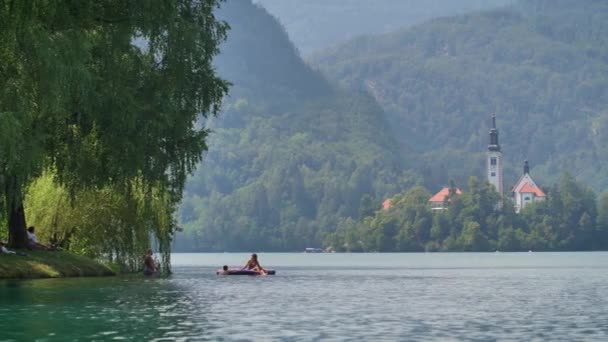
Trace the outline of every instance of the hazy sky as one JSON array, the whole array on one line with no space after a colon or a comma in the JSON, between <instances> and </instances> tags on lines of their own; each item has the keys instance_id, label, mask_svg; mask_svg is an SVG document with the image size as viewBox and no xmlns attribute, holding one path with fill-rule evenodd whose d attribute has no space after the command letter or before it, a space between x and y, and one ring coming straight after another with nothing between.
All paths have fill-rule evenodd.
<instances>
[{"instance_id":1,"label":"hazy sky","mask_svg":"<svg viewBox=\"0 0 608 342\"><path fill-rule=\"evenodd\" d=\"M263 6L272 14L280 20L304 57L309 56L316 50L326 48L359 35L382 33L391 31L423 22L432 18L453 15L501 6L514 2L514 0L372 0L252 0Z\"/></svg>"}]
</instances>

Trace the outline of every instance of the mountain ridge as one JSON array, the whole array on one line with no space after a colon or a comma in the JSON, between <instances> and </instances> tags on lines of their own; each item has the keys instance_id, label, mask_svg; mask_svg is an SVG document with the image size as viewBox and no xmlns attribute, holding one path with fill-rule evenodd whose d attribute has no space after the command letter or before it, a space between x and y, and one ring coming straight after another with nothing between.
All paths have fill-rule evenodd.
<instances>
[{"instance_id":1,"label":"mountain ridge","mask_svg":"<svg viewBox=\"0 0 608 342\"><path fill-rule=\"evenodd\" d=\"M225 3L218 15L233 26L229 37L216 61L219 74L233 84L230 97L225 101L222 116L207 123L214 132L209 140L209 151L203 164L188 181L180 213L180 224L186 232L177 236L176 250L217 251L263 250L270 251L293 251L316 245L344 219L357 216L361 196L369 195L379 198L396 193L417 179L405 171L407 162L401 159L398 147L390 134L383 134L390 129L381 109L367 93L346 92L332 85L318 72L309 67L299 56L280 24L262 8L247 1ZM238 20L245 15L248 20Z\"/></svg>"},{"instance_id":2,"label":"mountain ridge","mask_svg":"<svg viewBox=\"0 0 608 342\"><path fill-rule=\"evenodd\" d=\"M424 22L432 18L458 14L502 6L512 3L514 0L462 0L456 1L434 0L377 0L373 1L361 0L256 0L284 25L292 40L306 58L314 52L326 48L357 36L382 33Z\"/></svg>"},{"instance_id":3,"label":"mountain ridge","mask_svg":"<svg viewBox=\"0 0 608 342\"><path fill-rule=\"evenodd\" d=\"M331 79L348 88L367 91L380 103L393 127L406 133L396 137L419 153L417 160L424 165L415 171L428 175L424 170L447 170L425 178L425 185L432 190L454 178L462 185L469 175L482 176L489 115L496 113L508 167L506 173L510 182L515 182L525 159L530 159L535 174L547 184L556 181L560 170L568 170L601 191L608 189L608 179L593 177L608 167L604 161L608 151L600 141L608 119L608 79L602 76L608 71L607 44L603 34L606 30L599 19L608 17L605 3L588 1L571 12L573 1L562 1L547 10L547 1L521 1L508 8L433 20L415 27L375 37L363 37L325 51L310 60ZM577 28L581 30L565 37L557 33ZM444 153L452 148L453 153Z\"/></svg>"}]
</instances>

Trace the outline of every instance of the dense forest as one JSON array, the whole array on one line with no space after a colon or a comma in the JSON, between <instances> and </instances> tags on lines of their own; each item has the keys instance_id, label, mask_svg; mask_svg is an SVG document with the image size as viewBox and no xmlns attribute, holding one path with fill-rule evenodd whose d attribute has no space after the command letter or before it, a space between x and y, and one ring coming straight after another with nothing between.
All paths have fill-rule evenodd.
<instances>
[{"instance_id":1,"label":"dense forest","mask_svg":"<svg viewBox=\"0 0 608 342\"><path fill-rule=\"evenodd\" d=\"M361 204L361 220L347 220L333 233L327 236L325 243L328 249L339 251L364 252L481 251L530 251L599 250L608 248L608 195L603 195L597 204L594 192L565 172L554 186L548 188L549 200L529 205L516 215L513 205L509 198L502 198L488 182L480 182L475 176L469 179L467 191L460 195L456 194L455 186L446 200L447 210L432 210L428 202L431 195L425 188L418 186L392 197L390 208L378 208L369 202Z\"/></svg>"},{"instance_id":2,"label":"dense forest","mask_svg":"<svg viewBox=\"0 0 608 342\"><path fill-rule=\"evenodd\" d=\"M459 14L502 6L512 3L514 0L381 0L254 0L265 8L284 25L291 39L305 57L314 52L329 47L360 35L368 35L386 33L404 27L418 24L433 18Z\"/></svg>"},{"instance_id":3,"label":"dense forest","mask_svg":"<svg viewBox=\"0 0 608 342\"><path fill-rule=\"evenodd\" d=\"M237 250L299 250L305 247L319 245L325 233L332 230L341 218L356 216L360 198L367 193L377 197L395 193L413 184L414 177L403 171L408 169L393 138L384 132L390 131L381 110L369 94L354 92L345 92L332 86L317 72L308 67L300 58L281 25L262 8L247 1L227 2L217 14L232 25L229 37L216 61L218 72L233 84L230 97L224 104L224 111L220 118L208 123L213 131L209 141L210 150L198 171L189 179L180 211L180 223L185 232L177 237L176 250L232 251Z\"/></svg>"},{"instance_id":4,"label":"dense forest","mask_svg":"<svg viewBox=\"0 0 608 342\"><path fill-rule=\"evenodd\" d=\"M230 35L215 63L219 73L233 84L230 98L225 101L222 117L206 122L213 130L206 160L189 180L178 218L184 233L177 236L175 250L218 251L254 250L273 251L299 250L324 244L340 249L341 232L362 233L360 221L371 212L360 208L377 206L385 198L419 185L434 193L451 179L465 185L471 175L482 179L490 113L496 113L506 164L506 188L513 184L524 159L531 159L535 178L545 188L550 188L565 170L600 193L608 188L605 172L608 149L601 143L608 124L608 112L605 108L607 47L601 25L607 14L603 3L588 1L576 6L570 1L552 2L529 0L501 9L433 20L419 26L376 37L362 37L318 54L313 61L323 74L303 62L282 25L263 8L247 1L229 3L217 14L232 24ZM440 240L420 242L414 250L463 250L467 248ZM519 233L521 249L559 249L578 248L576 244L532 245ZM530 234L535 231L530 222L504 227ZM503 249L495 232L490 234L485 248ZM393 250L393 248L359 246L360 250Z\"/></svg>"},{"instance_id":5,"label":"dense forest","mask_svg":"<svg viewBox=\"0 0 608 342\"><path fill-rule=\"evenodd\" d=\"M535 178L546 184L553 184L565 169L601 193L608 189L608 150L606 146L608 123L608 28L608 2L561 0L560 1L525 0L506 8L434 20L415 27L380 36L358 38L321 53L314 58L315 64L331 79L350 89L369 92L383 108L399 143L416 153L416 173L424 176L426 188L436 189L452 178L463 185L471 175L482 176L489 113L496 113L505 157L507 184L515 182L517 171L524 159L530 159L534 166Z\"/></svg>"}]
</instances>

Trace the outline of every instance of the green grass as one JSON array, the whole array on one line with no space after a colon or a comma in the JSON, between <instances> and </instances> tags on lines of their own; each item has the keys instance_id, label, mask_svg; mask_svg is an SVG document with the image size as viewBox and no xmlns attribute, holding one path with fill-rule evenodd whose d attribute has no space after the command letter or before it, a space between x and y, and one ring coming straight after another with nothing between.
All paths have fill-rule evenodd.
<instances>
[{"instance_id":1,"label":"green grass","mask_svg":"<svg viewBox=\"0 0 608 342\"><path fill-rule=\"evenodd\" d=\"M48 278L67 277L96 276L108 276L117 274L112 269L92 259L67 252L59 251L27 251L28 256L8 255L0 254L0 279Z\"/></svg>"}]
</instances>

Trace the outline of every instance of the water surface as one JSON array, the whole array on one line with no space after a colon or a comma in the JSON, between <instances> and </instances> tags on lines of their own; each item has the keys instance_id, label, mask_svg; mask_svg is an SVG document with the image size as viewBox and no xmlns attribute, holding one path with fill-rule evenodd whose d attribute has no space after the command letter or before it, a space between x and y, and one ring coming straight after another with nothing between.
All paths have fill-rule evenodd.
<instances>
[{"instance_id":1,"label":"water surface","mask_svg":"<svg viewBox=\"0 0 608 342\"><path fill-rule=\"evenodd\" d=\"M262 265L277 269L277 275L262 277L236 276L216 276L214 270L223 264L238 265L245 263L248 254L173 254L174 276L164 279L148 279L141 277L90 278L0 282L0 340L28 341L151 340L165 341L210 340L337 340L341 340L506 341L608 341L608 253L479 253L445 254L259 254Z\"/></svg>"}]
</instances>

